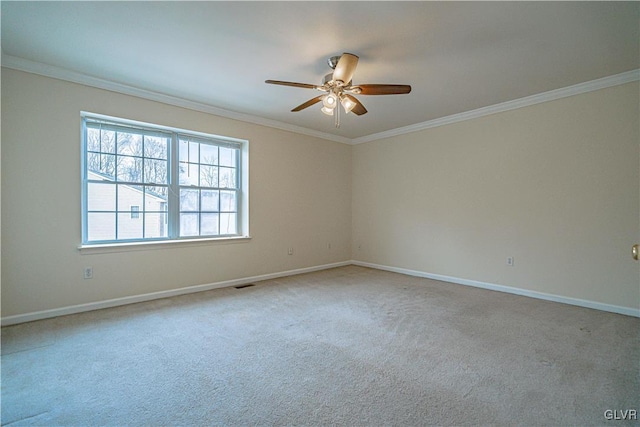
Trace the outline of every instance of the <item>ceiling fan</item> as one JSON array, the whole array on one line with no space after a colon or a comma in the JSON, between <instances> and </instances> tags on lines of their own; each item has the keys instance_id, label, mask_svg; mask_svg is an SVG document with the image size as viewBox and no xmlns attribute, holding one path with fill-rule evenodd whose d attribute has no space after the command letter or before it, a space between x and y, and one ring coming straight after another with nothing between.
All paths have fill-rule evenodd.
<instances>
[{"instance_id":1,"label":"ceiling fan","mask_svg":"<svg viewBox=\"0 0 640 427\"><path fill-rule=\"evenodd\" d=\"M363 84L353 85L352 78L360 57L350 53L344 53L340 56L334 56L328 59L328 64L334 71L324 76L322 84L317 85L274 80L266 80L265 83L317 90L325 93L309 100L291 110L293 112L298 112L320 102L324 105L320 110L327 115L333 116L335 111L335 126L340 127L340 109L337 104L342 105L346 113L352 112L359 116L367 113L367 109L363 105L354 95L385 95L410 93L411 85L383 84Z\"/></svg>"}]
</instances>

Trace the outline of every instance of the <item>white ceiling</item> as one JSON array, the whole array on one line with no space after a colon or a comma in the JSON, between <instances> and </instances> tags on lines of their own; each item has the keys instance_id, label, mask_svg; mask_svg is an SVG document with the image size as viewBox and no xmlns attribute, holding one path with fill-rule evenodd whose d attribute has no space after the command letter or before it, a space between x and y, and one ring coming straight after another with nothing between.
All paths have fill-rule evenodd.
<instances>
[{"instance_id":1,"label":"white ceiling","mask_svg":"<svg viewBox=\"0 0 640 427\"><path fill-rule=\"evenodd\" d=\"M640 68L640 2L211 2L1 2L2 65L20 63L34 68L64 70L233 112L244 118L291 125L348 140L400 128ZM290 109L319 94L313 90L264 84L266 78L316 84L331 70L326 64L327 57L352 52L360 57L353 83L411 84L413 91L407 95L379 96L358 96L369 112L362 116L344 115L340 129L334 128L333 119L321 113L319 104L294 114Z\"/></svg>"}]
</instances>

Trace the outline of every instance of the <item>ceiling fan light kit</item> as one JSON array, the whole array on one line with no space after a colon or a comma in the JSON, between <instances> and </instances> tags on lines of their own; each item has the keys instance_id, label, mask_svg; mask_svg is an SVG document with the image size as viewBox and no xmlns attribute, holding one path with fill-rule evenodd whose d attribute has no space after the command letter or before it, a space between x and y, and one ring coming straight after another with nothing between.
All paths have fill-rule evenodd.
<instances>
[{"instance_id":1,"label":"ceiling fan light kit","mask_svg":"<svg viewBox=\"0 0 640 427\"><path fill-rule=\"evenodd\" d=\"M332 116L334 115L334 110L331 108L329 108L325 106L321 108L321 112L322 112L327 115Z\"/></svg>"},{"instance_id":2,"label":"ceiling fan light kit","mask_svg":"<svg viewBox=\"0 0 640 427\"><path fill-rule=\"evenodd\" d=\"M356 103L343 94L341 97L341 103L346 113L348 113L352 111L356 105Z\"/></svg>"},{"instance_id":3,"label":"ceiling fan light kit","mask_svg":"<svg viewBox=\"0 0 640 427\"><path fill-rule=\"evenodd\" d=\"M336 106L336 99L337 99L336 95L332 92L328 94L323 96L323 103L324 107L331 109L335 108Z\"/></svg>"},{"instance_id":4,"label":"ceiling fan light kit","mask_svg":"<svg viewBox=\"0 0 640 427\"><path fill-rule=\"evenodd\" d=\"M335 125L337 129L340 125L340 103L346 113L352 112L359 116L368 112L360 101L352 95L379 95L402 94L410 93L412 87L408 85L372 84L353 85L352 78L358 63L359 57L349 53L344 53L340 56L334 56L328 59L327 63L335 71L324 76L322 84L318 86L310 84L273 80L266 80L265 83L309 89L315 89L325 93L309 100L290 111L295 112L300 111L319 102L323 104L321 110L325 115L335 116Z\"/></svg>"}]
</instances>

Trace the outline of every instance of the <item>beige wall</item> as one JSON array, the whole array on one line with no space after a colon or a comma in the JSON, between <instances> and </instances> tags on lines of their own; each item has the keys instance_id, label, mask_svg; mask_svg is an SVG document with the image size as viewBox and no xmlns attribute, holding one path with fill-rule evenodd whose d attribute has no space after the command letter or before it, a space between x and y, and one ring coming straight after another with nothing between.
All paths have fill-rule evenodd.
<instances>
[{"instance_id":1,"label":"beige wall","mask_svg":"<svg viewBox=\"0 0 640 427\"><path fill-rule=\"evenodd\" d=\"M639 88L636 82L476 119L355 146L353 150L353 259L364 262L518 288L537 292L637 309L640 302L640 263L631 259L631 245L640 242L639 109ZM515 257L515 266L507 267L507 256Z\"/></svg>"},{"instance_id":2,"label":"beige wall","mask_svg":"<svg viewBox=\"0 0 640 427\"><path fill-rule=\"evenodd\" d=\"M336 143L4 68L2 77L2 318L69 306L352 260L483 282L624 307L637 307L640 300L640 263L630 260L630 245L640 242L639 89L637 82L468 121L355 146ZM250 187L251 241L237 243L216 243L110 253L80 254L80 114L83 110L102 114L250 140ZM94 267L94 279L82 279L84 266ZM507 256L515 257L515 267L506 267ZM294 247L294 256L287 255L287 247Z\"/></svg>"},{"instance_id":3,"label":"beige wall","mask_svg":"<svg viewBox=\"0 0 640 427\"><path fill-rule=\"evenodd\" d=\"M2 69L2 317L191 286L340 262L350 260L351 212L351 146L228 119L115 93L8 69ZM215 243L101 254L81 254L77 248L81 240L80 207L80 111L84 111L250 140L250 242ZM83 280L83 266L93 266L94 279ZM287 255L287 247L294 247L294 256Z\"/></svg>"}]
</instances>

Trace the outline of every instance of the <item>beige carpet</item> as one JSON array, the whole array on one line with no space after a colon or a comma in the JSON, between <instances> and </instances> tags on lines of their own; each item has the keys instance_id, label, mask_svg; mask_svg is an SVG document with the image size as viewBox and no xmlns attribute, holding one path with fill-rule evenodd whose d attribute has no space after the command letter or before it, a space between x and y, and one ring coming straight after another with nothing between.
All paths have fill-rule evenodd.
<instances>
[{"instance_id":1,"label":"beige carpet","mask_svg":"<svg viewBox=\"0 0 640 427\"><path fill-rule=\"evenodd\" d=\"M640 410L639 351L640 319L604 312L353 266L263 282L243 289L229 288L2 328L2 425L158 426L263 425L628 425L639 421L605 420L605 410Z\"/></svg>"}]
</instances>

